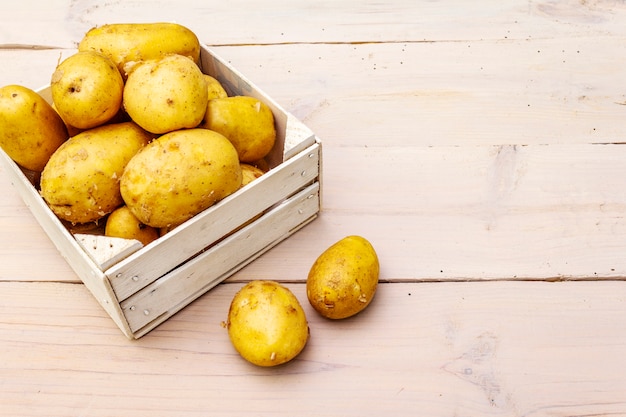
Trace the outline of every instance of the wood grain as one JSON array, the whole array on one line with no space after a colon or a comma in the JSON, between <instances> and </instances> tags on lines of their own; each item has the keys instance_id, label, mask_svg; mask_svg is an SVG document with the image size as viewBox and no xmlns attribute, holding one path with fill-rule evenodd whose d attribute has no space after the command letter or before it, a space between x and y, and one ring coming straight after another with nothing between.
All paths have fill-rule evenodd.
<instances>
[{"instance_id":1,"label":"wood grain","mask_svg":"<svg viewBox=\"0 0 626 417\"><path fill-rule=\"evenodd\" d=\"M578 59L569 68L577 67L585 82L563 82L561 72L544 70L530 93L526 90L508 101L506 92L522 85L523 75L510 79L512 67L491 70L504 79L483 78L476 62L473 75L468 75L465 86L449 89L457 67L440 72L456 55L450 52L430 66L395 62L392 68L373 70L363 57L372 47L380 61L390 63L401 47L397 45L339 46L331 45L217 48L252 79L259 79L262 88L308 124L324 141L324 222L332 226L332 236L323 225L317 225L305 238L315 244L315 234L328 237L312 248L302 247L302 255L321 250L331 240L358 231L381 243L390 258L409 257L405 262L391 262L390 278L486 278L517 277L556 278L622 277L626 270L620 253L625 224L621 214L624 202L622 141L626 136L623 123L611 122L623 118L625 95L613 86L619 85L620 55L609 55L593 41L582 50L595 56L592 60ZM301 59L318 54L323 48L328 57L301 73L289 69L298 59L279 69L281 58L299 53ZM429 78L430 92L405 91L408 68L417 68ZM370 81L376 72L391 72L365 84L327 67L331 61ZM4 199L3 216L30 215L15 198ZM495 52L484 46L482 56L494 61L499 54L498 49L520 53L517 44L491 44ZM384 218L385 228L349 215L351 211ZM285 256L281 251L258 266L265 275L276 273L266 268ZM419 57L422 44L402 47L405 55ZM542 68L554 68L555 60L538 56ZM456 44L428 45L437 50L462 49ZM291 271L278 272L277 279L294 279ZM559 90L557 97L546 93L546 85ZM47 52L44 61L49 61L60 52ZM352 187L356 181L367 181L368 187ZM311 261L308 257L294 260L301 265ZM14 239L15 234L5 234L0 239ZM434 265L424 267L422 256ZM513 62L526 62L520 54ZM262 69L249 62L263 62ZM387 234L386 230L397 230L399 234ZM541 102L529 108L526 102ZM505 109L517 106L517 113ZM7 275L0 265L0 277ZM54 254L47 245L45 251Z\"/></svg>"},{"instance_id":2,"label":"wood grain","mask_svg":"<svg viewBox=\"0 0 626 417\"><path fill-rule=\"evenodd\" d=\"M626 342L621 322L613 312L623 309L625 282L542 283L493 282L489 283L458 283L382 284L371 306L360 315L344 321L328 321L317 316L308 304L304 304L312 335L301 357L283 367L266 369L248 364L235 353L221 324L239 284L221 284L140 341L129 342L100 309L81 285L53 283L3 283L4 302L0 307L0 340L4 347L2 361L4 384L0 394L3 415L89 416L129 416L149 412L160 417L204 413L238 415L276 415L280 410L305 416L415 415L416 410L428 415L515 416L561 415L620 415L626 413L626 368L621 358ZM303 284L288 284L301 302L307 302ZM28 300L39 309L25 308L19 300Z\"/></svg>"},{"instance_id":3,"label":"wood grain","mask_svg":"<svg viewBox=\"0 0 626 417\"><path fill-rule=\"evenodd\" d=\"M202 41L210 45L231 45L309 43L391 42L508 39L570 38L584 36L623 36L626 32L623 21L626 16L626 7L621 1L607 0L586 1L574 0L510 0L505 2L492 0L469 6L462 0L452 0L443 5L436 2L395 0L384 2L364 2L357 0L328 1L284 0L263 0L252 2L241 0L231 2L209 1L200 6L193 0L180 0L174 3L161 0L157 2L137 1L131 3L118 0L102 3L96 0L81 0L68 3L62 0L32 3L37 7L3 5L1 10L3 18L2 45L38 45L71 48L87 30L94 26L106 23L129 22L176 21L192 28Z\"/></svg>"},{"instance_id":4,"label":"wood grain","mask_svg":"<svg viewBox=\"0 0 626 417\"><path fill-rule=\"evenodd\" d=\"M64 261L0 169L0 416L124 416L273 415L326 416L349 415L549 417L626 415L626 338L621 319L625 312L626 173L624 63L626 56L626 3L612 0L405 1L305 0L161 1L35 0L0 4L0 84L18 83L36 89L48 83L56 62L75 52L76 43L90 26L119 21L176 21L192 28L199 38L310 127L323 141L322 215L138 341L127 340ZM311 340L302 355L286 366L268 370L247 364L234 351L222 326L230 300L243 282L258 278L284 281L301 300L311 324ZM374 244L381 260L381 283L374 302L363 314L338 323L320 319L306 302L304 280L316 256L346 234L363 234Z\"/></svg>"}]
</instances>

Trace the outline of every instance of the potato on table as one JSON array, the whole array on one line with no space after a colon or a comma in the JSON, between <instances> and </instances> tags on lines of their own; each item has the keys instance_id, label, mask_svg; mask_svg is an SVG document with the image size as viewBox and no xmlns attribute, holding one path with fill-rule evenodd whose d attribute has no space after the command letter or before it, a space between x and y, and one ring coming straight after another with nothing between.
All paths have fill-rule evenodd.
<instances>
[{"instance_id":1,"label":"potato on table","mask_svg":"<svg viewBox=\"0 0 626 417\"><path fill-rule=\"evenodd\" d=\"M343 319L354 315L365 309L371 303L377 288L380 270L378 257L371 243L362 237L354 235L345 237L328 248L317 258L310 270L306 281L307 295L310 303L318 313L327 318L334 319Z\"/></svg>"},{"instance_id":2,"label":"potato on table","mask_svg":"<svg viewBox=\"0 0 626 417\"><path fill-rule=\"evenodd\" d=\"M243 358L256 365L268 367L283 364L295 358L304 348L309 338L309 328L305 313L295 295L286 287L274 281L256 280L245 285L234 297L229 308L227 326L230 340L237 351Z\"/></svg>"}]
</instances>

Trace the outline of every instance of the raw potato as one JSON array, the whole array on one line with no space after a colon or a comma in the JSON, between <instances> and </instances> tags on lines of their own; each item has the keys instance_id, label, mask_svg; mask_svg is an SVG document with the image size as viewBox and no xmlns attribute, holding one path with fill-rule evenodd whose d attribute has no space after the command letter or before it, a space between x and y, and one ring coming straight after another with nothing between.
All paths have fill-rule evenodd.
<instances>
[{"instance_id":1,"label":"raw potato","mask_svg":"<svg viewBox=\"0 0 626 417\"><path fill-rule=\"evenodd\" d=\"M134 239L140 241L144 246L155 240L159 237L159 230L146 225L140 222L132 213L128 207L124 205L113 211L108 217L106 222L105 231L106 236L123 238L128 239Z\"/></svg>"},{"instance_id":2,"label":"raw potato","mask_svg":"<svg viewBox=\"0 0 626 417\"><path fill-rule=\"evenodd\" d=\"M59 218L74 223L84 223L96 221L123 204L119 187L119 181L125 166L135 154L140 149L148 143L152 136L131 122L108 124L85 131L71 138L58 148L44 168L41 178L41 194L52 210Z\"/></svg>"},{"instance_id":3,"label":"raw potato","mask_svg":"<svg viewBox=\"0 0 626 417\"><path fill-rule=\"evenodd\" d=\"M265 159L261 159L259 160L246 163L254 167L259 169L264 172L268 172L270 169L270 167L268 163Z\"/></svg>"},{"instance_id":4,"label":"raw potato","mask_svg":"<svg viewBox=\"0 0 626 417\"><path fill-rule=\"evenodd\" d=\"M128 115L140 126L152 133L161 134L185 128L195 128L201 123L206 112L208 100L208 90L204 75L196 64L188 58L180 55L169 55L162 58L143 62L135 67L129 74L124 89L123 106Z\"/></svg>"},{"instance_id":5,"label":"raw potato","mask_svg":"<svg viewBox=\"0 0 626 417\"><path fill-rule=\"evenodd\" d=\"M241 162L252 162L264 158L273 148L276 138L276 132L273 114L270 108L263 102L255 98L247 96L234 96L232 97L220 98L209 100L202 126L220 133L227 137L233 144L237 150Z\"/></svg>"},{"instance_id":6,"label":"raw potato","mask_svg":"<svg viewBox=\"0 0 626 417\"><path fill-rule=\"evenodd\" d=\"M207 83L208 96L208 100L216 98L224 98L229 96L219 81L215 78L207 74L204 74L204 77Z\"/></svg>"},{"instance_id":7,"label":"raw potato","mask_svg":"<svg viewBox=\"0 0 626 417\"><path fill-rule=\"evenodd\" d=\"M200 53L200 46L198 38L190 29L175 23L130 23L108 24L93 28L87 32L78 45L78 51L96 51L108 56L115 64L122 75L126 77L124 67L129 63L160 58L165 55L172 54L184 55L198 64Z\"/></svg>"},{"instance_id":8,"label":"raw potato","mask_svg":"<svg viewBox=\"0 0 626 417\"><path fill-rule=\"evenodd\" d=\"M19 85L8 85L0 88L0 145L10 158L23 167L32 171L41 172L50 157L58 147L68 139L68 133L63 121L51 105L33 90Z\"/></svg>"},{"instance_id":9,"label":"raw potato","mask_svg":"<svg viewBox=\"0 0 626 417\"><path fill-rule=\"evenodd\" d=\"M245 285L234 297L229 308L227 326L229 337L234 347L243 358L256 365L266 367L279 365L294 359L304 348L309 338L309 327L304 311L295 295L287 288L274 281L255 280Z\"/></svg>"},{"instance_id":10,"label":"raw potato","mask_svg":"<svg viewBox=\"0 0 626 417\"><path fill-rule=\"evenodd\" d=\"M174 131L159 137L144 148L129 162L122 176L120 184L121 192L125 203L142 223L157 228L169 228L185 221L240 188L242 180L241 170L235 149L227 139L218 133L205 129L198 128Z\"/></svg>"},{"instance_id":11,"label":"raw potato","mask_svg":"<svg viewBox=\"0 0 626 417\"><path fill-rule=\"evenodd\" d=\"M114 63L107 57L99 53L91 51L87 52L80 52L67 58L58 65L51 78L51 90L54 106L62 118L67 124L80 129L88 129L104 124L117 115L121 107L124 82Z\"/></svg>"},{"instance_id":12,"label":"raw potato","mask_svg":"<svg viewBox=\"0 0 626 417\"><path fill-rule=\"evenodd\" d=\"M252 165L245 163L241 163L242 175L243 176L242 183L242 187L250 183L261 176L265 173L260 169Z\"/></svg>"},{"instance_id":13,"label":"raw potato","mask_svg":"<svg viewBox=\"0 0 626 417\"><path fill-rule=\"evenodd\" d=\"M358 236L347 236L331 246L320 255L312 266L308 276L306 285L308 301L322 316L332 319L342 319L355 315L367 307L374 297L377 287L379 275L379 260L373 247L365 238Z\"/></svg>"}]
</instances>

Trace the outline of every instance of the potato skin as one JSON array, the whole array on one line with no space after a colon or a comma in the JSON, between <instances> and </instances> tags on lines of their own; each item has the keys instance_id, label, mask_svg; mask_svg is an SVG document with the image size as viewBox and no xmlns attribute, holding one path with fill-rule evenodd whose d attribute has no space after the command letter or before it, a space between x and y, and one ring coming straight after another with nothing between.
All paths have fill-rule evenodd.
<instances>
[{"instance_id":1,"label":"potato skin","mask_svg":"<svg viewBox=\"0 0 626 417\"><path fill-rule=\"evenodd\" d=\"M89 50L99 52L107 56L115 63L123 77L127 77L124 66L128 63L156 59L168 54L178 54L188 57L198 64L200 53L200 45L197 36L188 28L176 23L155 22L157 23L127 23L107 24L90 29L84 36L77 47L80 52Z\"/></svg>"},{"instance_id":2,"label":"potato skin","mask_svg":"<svg viewBox=\"0 0 626 417\"><path fill-rule=\"evenodd\" d=\"M62 119L69 125L79 129L89 129L108 122L117 115L121 107L124 82L119 72L112 61L107 57L99 53L91 51L77 53L68 57L57 66L51 78L51 91L54 105Z\"/></svg>"},{"instance_id":3,"label":"potato skin","mask_svg":"<svg viewBox=\"0 0 626 417\"><path fill-rule=\"evenodd\" d=\"M135 217L127 206L123 205L112 212L107 218L105 229L105 236L115 237L127 239L134 239L140 241L144 246L159 238L159 230L143 224Z\"/></svg>"},{"instance_id":4,"label":"potato skin","mask_svg":"<svg viewBox=\"0 0 626 417\"><path fill-rule=\"evenodd\" d=\"M0 145L7 154L11 158L19 165L31 171L41 172L51 156L57 148L67 140L69 135L63 121L53 107L37 93L29 88L17 85L8 85L0 88Z\"/></svg>"},{"instance_id":5,"label":"potato skin","mask_svg":"<svg viewBox=\"0 0 626 417\"><path fill-rule=\"evenodd\" d=\"M263 175L264 175L264 171L257 167L246 163L241 163L242 175L242 186L247 185Z\"/></svg>"},{"instance_id":6,"label":"potato skin","mask_svg":"<svg viewBox=\"0 0 626 417\"><path fill-rule=\"evenodd\" d=\"M308 275L306 284L308 300L315 310L323 316L330 319L342 319L355 315L367 307L374 297L377 288L380 267L377 255L372 245L363 237L354 235L345 237L328 248L316 259Z\"/></svg>"},{"instance_id":7,"label":"potato skin","mask_svg":"<svg viewBox=\"0 0 626 417\"><path fill-rule=\"evenodd\" d=\"M231 96L233 97L217 98L208 101L206 113L202 122L202 126L220 133L227 137L233 144L237 150L241 162L253 162L264 158L273 148L276 138L275 124L273 114L269 106L254 97L246 96Z\"/></svg>"},{"instance_id":8,"label":"potato skin","mask_svg":"<svg viewBox=\"0 0 626 417\"><path fill-rule=\"evenodd\" d=\"M204 75L196 64L186 57L179 55L169 55L159 59L146 61L134 68L128 77L124 87L123 107L133 121L150 132L161 134L184 128L195 128L201 123L206 112L208 97L208 89Z\"/></svg>"},{"instance_id":9,"label":"potato skin","mask_svg":"<svg viewBox=\"0 0 626 417\"><path fill-rule=\"evenodd\" d=\"M215 78L207 74L204 74L204 77L207 84L208 98L209 99L219 98L223 98L228 97L228 94L220 82Z\"/></svg>"},{"instance_id":10,"label":"potato skin","mask_svg":"<svg viewBox=\"0 0 626 417\"><path fill-rule=\"evenodd\" d=\"M51 157L41 175L41 194L52 210L59 218L74 223L86 223L96 221L123 204L119 188L119 180L126 165L137 151L147 144L152 136L131 122L109 124L84 131L66 141Z\"/></svg>"},{"instance_id":11,"label":"potato skin","mask_svg":"<svg viewBox=\"0 0 626 417\"><path fill-rule=\"evenodd\" d=\"M237 352L246 360L256 365L266 367L279 365L292 360L303 350L309 338L309 328L305 313L297 298L289 289L274 281L260 280L254 280L242 287L234 297L229 308L227 326L229 337Z\"/></svg>"},{"instance_id":12,"label":"potato skin","mask_svg":"<svg viewBox=\"0 0 626 417\"><path fill-rule=\"evenodd\" d=\"M180 224L240 188L242 180L242 174L235 149L229 141L219 133L199 128L174 131L161 136L142 149L127 165L120 182L121 194L126 204L137 218L144 224L157 228L167 228Z\"/></svg>"}]
</instances>

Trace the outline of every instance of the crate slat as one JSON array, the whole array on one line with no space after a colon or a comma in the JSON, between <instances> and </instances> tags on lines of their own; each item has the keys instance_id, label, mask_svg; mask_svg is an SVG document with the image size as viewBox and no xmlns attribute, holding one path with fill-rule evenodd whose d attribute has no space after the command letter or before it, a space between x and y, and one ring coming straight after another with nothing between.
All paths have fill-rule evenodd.
<instances>
[{"instance_id":1,"label":"crate slat","mask_svg":"<svg viewBox=\"0 0 626 417\"><path fill-rule=\"evenodd\" d=\"M296 195L290 198L255 221L236 232L205 252L120 303L133 333L155 320L159 320L161 315L174 313L173 306L179 306L189 302L219 283L254 259L257 255L287 237L302 225L307 223L319 212L319 183L314 183Z\"/></svg>"},{"instance_id":2,"label":"crate slat","mask_svg":"<svg viewBox=\"0 0 626 417\"><path fill-rule=\"evenodd\" d=\"M0 148L0 160L12 182L23 200L62 256L83 282L96 299L125 335L132 337L132 334L108 279L91 258L86 253L59 219L54 215L36 189L21 169L4 151Z\"/></svg>"},{"instance_id":3,"label":"crate slat","mask_svg":"<svg viewBox=\"0 0 626 417\"><path fill-rule=\"evenodd\" d=\"M275 169L258 178L249 186L226 198L207 210L186 222L183 227L176 228L158 240L113 266L105 272L109 278L119 300L122 301L151 283L189 258L217 241L230 232L318 178L321 145L315 144L309 149L284 163L280 168Z\"/></svg>"}]
</instances>

